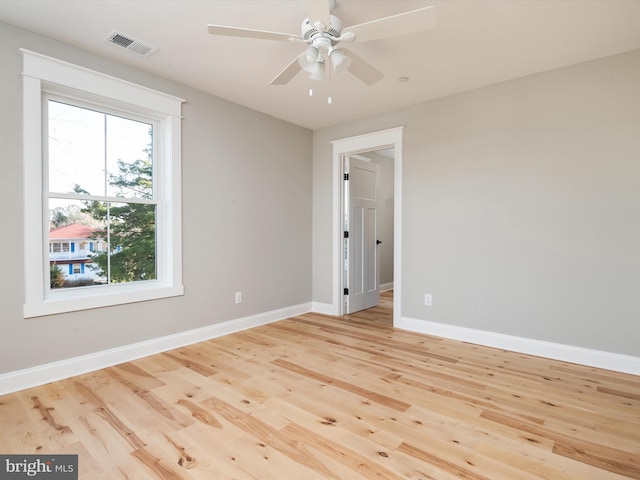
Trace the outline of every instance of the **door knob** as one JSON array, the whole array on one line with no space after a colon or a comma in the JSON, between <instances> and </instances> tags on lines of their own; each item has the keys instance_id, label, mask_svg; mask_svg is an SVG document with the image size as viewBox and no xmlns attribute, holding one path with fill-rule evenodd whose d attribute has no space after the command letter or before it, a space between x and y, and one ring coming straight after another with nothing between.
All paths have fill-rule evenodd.
<instances>
[{"instance_id":1,"label":"door knob","mask_svg":"<svg viewBox=\"0 0 640 480\"><path fill-rule=\"evenodd\" d=\"M379 240L376 240L376 245L382 244L383 242Z\"/></svg>"}]
</instances>

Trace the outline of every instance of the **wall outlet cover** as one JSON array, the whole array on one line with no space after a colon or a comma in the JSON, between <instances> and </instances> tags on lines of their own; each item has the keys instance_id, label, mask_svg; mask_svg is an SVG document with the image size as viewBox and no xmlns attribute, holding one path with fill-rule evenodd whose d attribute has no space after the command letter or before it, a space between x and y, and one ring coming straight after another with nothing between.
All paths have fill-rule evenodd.
<instances>
[{"instance_id":1,"label":"wall outlet cover","mask_svg":"<svg viewBox=\"0 0 640 480\"><path fill-rule=\"evenodd\" d=\"M427 294L429 293L425 294L424 301L425 306L432 306L432 294Z\"/></svg>"}]
</instances>

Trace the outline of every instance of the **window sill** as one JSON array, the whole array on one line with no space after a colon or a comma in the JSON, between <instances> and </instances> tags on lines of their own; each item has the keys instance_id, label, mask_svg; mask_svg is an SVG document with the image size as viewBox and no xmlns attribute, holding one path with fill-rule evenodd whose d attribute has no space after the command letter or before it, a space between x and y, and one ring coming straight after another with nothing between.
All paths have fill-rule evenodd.
<instances>
[{"instance_id":1,"label":"window sill","mask_svg":"<svg viewBox=\"0 0 640 480\"><path fill-rule=\"evenodd\" d=\"M111 288L100 287L96 289L89 288L80 292L75 289L71 291L60 291L41 302L25 303L23 310L24 318L30 318L112 306L179 296L185 294L183 285L175 286L161 286L154 282L143 285L115 285Z\"/></svg>"}]
</instances>

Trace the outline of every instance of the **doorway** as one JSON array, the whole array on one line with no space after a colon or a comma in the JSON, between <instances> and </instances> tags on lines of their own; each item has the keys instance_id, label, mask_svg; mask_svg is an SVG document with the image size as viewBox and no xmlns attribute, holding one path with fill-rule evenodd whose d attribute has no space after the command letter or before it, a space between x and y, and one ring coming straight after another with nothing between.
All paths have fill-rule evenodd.
<instances>
[{"instance_id":1,"label":"doorway","mask_svg":"<svg viewBox=\"0 0 640 480\"><path fill-rule=\"evenodd\" d=\"M345 314L344 291L346 282L344 272L344 173L343 164L345 156L362 154L364 152L387 150L392 149L393 153L393 241L394 245L393 254L393 308L394 324L401 319L401 252L402 148L402 140L403 126L391 129L380 131L354 137L333 141L333 280L333 286L332 305L334 314L340 316Z\"/></svg>"},{"instance_id":2,"label":"doorway","mask_svg":"<svg viewBox=\"0 0 640 480\"><path fill-rule=\"evenodd\" d=\"M380 302L380 293L393 289L393 264L394 242L393 234L394 178L394 148L343 156L343 166L344 178L342 203L344 207L344 229L343 264L345 294L343 298L343 313L349 314L377 306Z\"/></svg>"}]
</instances>

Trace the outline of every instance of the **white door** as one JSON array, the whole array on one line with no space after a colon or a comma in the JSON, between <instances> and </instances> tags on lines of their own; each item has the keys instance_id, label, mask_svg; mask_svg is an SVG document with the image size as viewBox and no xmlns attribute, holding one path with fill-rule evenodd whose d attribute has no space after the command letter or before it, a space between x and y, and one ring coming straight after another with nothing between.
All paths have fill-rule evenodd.
<instances>
[{"instance_id":1,"label":"white door","mask_svg":"<svg viewBox=\"0 0 640 480\"><path fill-rule=\"evenodd\" d=\"M347 156L345 162L345 219L345 244L345 313L351 313L379 305L379 275L377 245L377 207L380 171L380 166L374 163Z\"/></svg>"}]
</instances>

